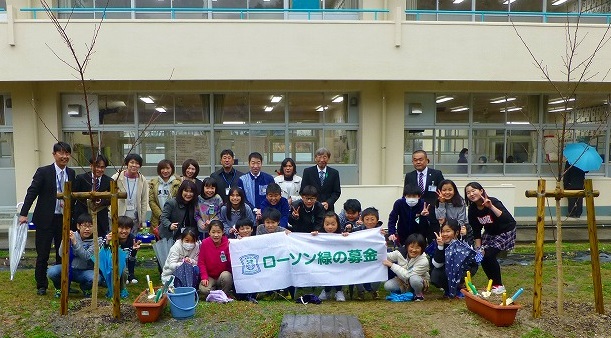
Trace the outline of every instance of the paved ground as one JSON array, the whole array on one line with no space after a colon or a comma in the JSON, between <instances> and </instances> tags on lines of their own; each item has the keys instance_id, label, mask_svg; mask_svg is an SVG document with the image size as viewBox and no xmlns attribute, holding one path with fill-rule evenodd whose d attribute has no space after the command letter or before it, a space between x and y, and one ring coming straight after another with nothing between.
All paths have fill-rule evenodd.
<instances>
[{"instance_id":1,"label":"paved ground","mask_svg":"<svg viewBox=\"0 0 611 338\"><path fill-rule=\"evenodd\" d=\"M362 326L355 316L341 315L284 315L282 322L278 338L284 338L317 337L321 338L344 337L356 338L365 337Z\"/></svg>"}]
</instances>

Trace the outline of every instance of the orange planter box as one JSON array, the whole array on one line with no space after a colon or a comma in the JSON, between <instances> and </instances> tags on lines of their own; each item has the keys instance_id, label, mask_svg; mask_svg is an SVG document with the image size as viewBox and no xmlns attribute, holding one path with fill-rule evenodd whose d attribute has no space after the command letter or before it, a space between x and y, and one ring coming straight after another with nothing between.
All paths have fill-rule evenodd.
<instances>
[{"instance_id":1,"label":"orange planter box","mask_svg":"<svg viewBox=\"0 0 611 338\"><path fill-rule=\"evenodd\" d=\"M141 323L145 323L154 322L158 320L166 305L167 301L167 295L164 293L161 299L156 303L147 303L137 302L140 297L145 296L149 293L145 289L136 299L133 304L134 308L135 306L137 316Z\"/></svg>"},{"instance_id":2,"label":"orange planter box","mask_svg":"<svg viewBox=\"0 0 611 338\"><path fill-rule=\"evenodd\" d=\"M515 319L517 312L521 307L519 304L514 303L511 305L503 306L489 302L468 292L465 288L460 290L465 297L465 302L468 309L473 312L488 320L497 326L508 326L512 325Z\"/></svg>"}]
</instances>

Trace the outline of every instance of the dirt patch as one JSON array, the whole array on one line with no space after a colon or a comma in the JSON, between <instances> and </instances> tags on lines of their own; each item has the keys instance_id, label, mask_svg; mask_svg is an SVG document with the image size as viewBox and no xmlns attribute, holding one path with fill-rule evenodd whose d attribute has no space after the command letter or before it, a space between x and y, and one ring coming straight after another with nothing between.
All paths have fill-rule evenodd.
<instances>
[{"instance_id":1,"label":"dirt patch","mask_svg":"<svg viewBox=\"0 0 611 338\"><path fill-rule=\"evenodd\" d=\"M112 302L105 300L99 300L96 308L91 308L91 299L82 299L72 305L69 309L69 314L66 316L57 316L51 319L49 323L49 329L58 336L78 335L86 333L90 334L95 332L102 333L112 331L117 328L117 325L121 326L121 332L129 332L131 325L139 323L134 310L131 304L121 304L120 308L121 314L120 318L116 319L112 317ZM114 335L118 334L115 330Z\"/></svg>"},{"instance_id":2,"label":"dirt patch","mask_svg":"<svg viewBox=\"0 0 611 338\"><path fill-rule=\"evenodd\" d=\"M569 301L564 301L564 315L560 317L557 314L557 307L555 301L542 301L542 315L540 319L532 319L532 312L533 309L532 304L527 304L518 312L517 319L522 325L534 328L538 328L556 337L565 337L569 336L580 337L609 337L611 330L611 325L610 316L603 314L597 314L593 305L588 303L575 302Z\"/></svg>"}]
</instances>

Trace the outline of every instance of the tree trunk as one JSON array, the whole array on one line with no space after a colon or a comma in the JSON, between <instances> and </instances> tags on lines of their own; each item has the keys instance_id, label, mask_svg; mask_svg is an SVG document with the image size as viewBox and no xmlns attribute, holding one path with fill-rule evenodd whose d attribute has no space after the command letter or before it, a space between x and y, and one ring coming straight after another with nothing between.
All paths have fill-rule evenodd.
<instances>
[{"instance_id":1,"label":"tree trunk","mask_svg":"<svg viewBox=\"0 0 611 338\"><path fill-rule=\"evenodd\" d=\"M564 312L563 309L564 296L563 287L564 286L563 279L562 244L562 219L560 203L561 197L556 197L556 223L557 231L556 249L557 271L557 311L559 316L562 316ZM556 196L563 196L561 182L557 180L556 185L556 190L558 194Z\"/></svg>"}]
</instances>

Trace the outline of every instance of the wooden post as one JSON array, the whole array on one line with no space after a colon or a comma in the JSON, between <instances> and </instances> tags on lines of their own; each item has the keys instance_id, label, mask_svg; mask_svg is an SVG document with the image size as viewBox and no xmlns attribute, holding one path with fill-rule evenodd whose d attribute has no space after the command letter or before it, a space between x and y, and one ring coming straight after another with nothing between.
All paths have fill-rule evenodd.
<instances>
[{"instance_id":1,"label":"wooden post","mask_svg":"<svg viewBox=\"0 0 611 338\"><path fill-rule=\"evenodd\" d=\"M544 234L545 216L545 195L546 181L542 179L538 179L537 202L537 214L535 255L534 268L535 266L533 297L533 310L532 314L533 318L540 318L541 314L542 288L542 279L543 251L545 232Z\"/></svg>"},{"instance_id":2,"label":"wooden post","mask_svg":"<svg viewBox=\"0 0 611 338\"><path fill-rule=\"evenodd\" d=\"M63 196L63 216L62 239L62 253L61 287L60 310L60 315L66 315L68 310L69 279L69 267L70 263L69 256L69 252L71 244L70 240L71 210L71 181L66 181L64 185Z\"/></svg>"},{"instance_id":3,"label":"wooden post","mask_svg":"<svg viewBox=\"0 0 611 338\"><path fill-rule=\"evenodd\" d=\"M112 236L111 243L112 261L113 269L112 273L113 285L113 318L118 319L120 318L120 273L118 270L119 264L118 249L119 251L118 230L118 191L116 181L111 180L110 184L111 200L111 227Z\"/></svg>"},{"instance_id":4,"label":"wooden post","mask_svg":"<svg viewBox=\"0 0 611 338\"><path fill-rule=\"evenodd\" d=\"M62 242L65 244L70 242L69 237L71 221L71 204L73 198L90 199L111 199L112 231L112 240L111 240L113 260L113 282L116 286L113 290L113 317L117 319L120 318L120 284L119 277L121 272L118 271L118 217L118 199L127 197L126 192L118 192L115 180L111 180L111 192L77 192L73 193L71 190L71 182L66 182L63 192L57 194L57 199L63 199L64 203L63 214ZM61 315L66 315L68 307L68 299L69 287L68 282L69 260L69 252L70 244L62 247L62 262L60 312Z\"/></svg>"},{"instance_id":5,"label":"wooden post","mask_svg":"<svg viewBox=\"0 0 611 338\"><path fill-rule=\"evenodd\" d=\"M98 292L99 270L99 247L98 238L99 234L98 232L97 211L93 209L92 213L93 227L94 251L94 257L96 257L94 264L94 273L92 289L91 308L93 309L97 308L98 298Z\"/></svg>"},{"instance_id":6,"label":"wooden post","mask_svg":"<svg viewBox=\"0 0 611 338\"><path fill-rule=\"evenodd\" d=\"M586 190L563 190L557 182L555 191L545 191L545 185L541 186L541 180L539 180L539 186L538 190L529 190L525 191L525 197L538 197L537 208L537 231L535 259L535 284L533 304L533 317L538 318L541 314L540 306L541 302L542 282L542 263L544 232L544 216L543 211L544 204L540 204L540 199L550 197L556 198L556 218L559 225L561 224L560 208L558 206L560 199L564 197L586 198L588 219L588 227L592 259L592 264L595 293L595 299L598 313L604 313L603 307L602 288L600 280L600 271L598 247L596 229L594 202L593 197L598 197L600 194L598 190L592 190L592 184L591 180L585 180ZM561 313L563 304L557 304L559 314ZM561 251L559 254L557 245L557 258L561 258ZM560 233L558 233L558 240L560 240ZM560 296L563 290L559 290ZM560 274L558 278L562 278Z\"/></svg>"},{"instance_id":7,"label":"wooden post","mask_svg":"<svg viewBox=\"0 0 611 338\"><path fill-rule=\"evenodd\" d=\"M591 179L586 179L584 183L586 204L587 218L589 239L590 245L591 261L592 275L594 291L595 305L597 313L604 314L604 303L602 289L598 243L593 194L593 187Z\"/></svg>"}]
</instances>

